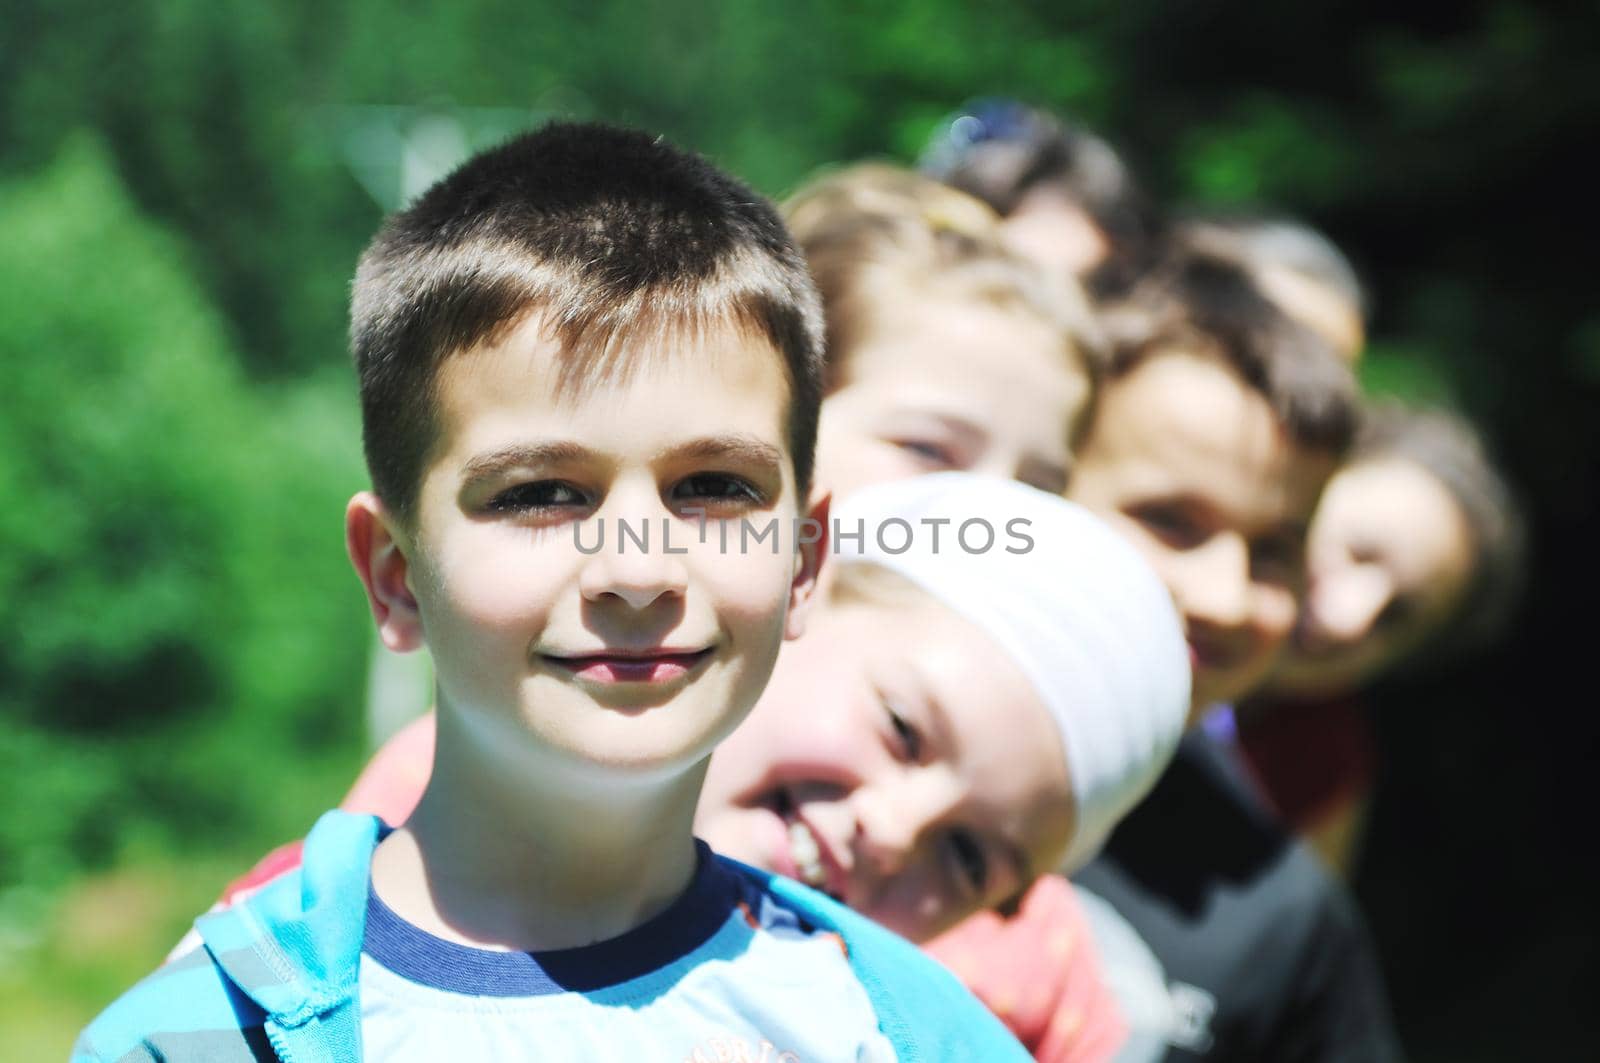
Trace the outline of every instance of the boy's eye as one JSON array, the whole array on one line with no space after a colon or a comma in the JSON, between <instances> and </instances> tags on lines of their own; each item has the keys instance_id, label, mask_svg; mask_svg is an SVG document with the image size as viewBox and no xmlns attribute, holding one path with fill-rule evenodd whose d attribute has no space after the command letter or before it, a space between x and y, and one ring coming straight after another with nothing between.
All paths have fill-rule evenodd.
<instances>
[{"instance_id":1,"label":"boy's eye","mask_svg":"<svg viewBox=\"0 0 1600 1063\"><path fill-rule=\"evenodd\" d=\"M915 763L921 760L923 752L923 740L919 731L888 701L884 699L883 704L901 756L904 760Z\"/></svg>"},{"instance_id":2,"label":"boy's eye","mask_svg":"<svg viewBox=\"0 0 1600 1063\"><path fill-rule=\"evenodd\" d=\"M489 500L487 508L493 512L513 514L538 513L587 506L590 502L585 494L571 485L560 481L549 480L519 484L498 493Z\"/></svg>"},{"instance_id":3,"label":"boy's eye","mask_svg":"<svg viewBox=\"0 0 1600 1063\"><path fill-rule=\"evenodd\" d=\"M960 463L958 457L952 449L942 444L929 440L912 438L892 439L892 444L913 457L923 464L943 469L957 467Z\"/></svg>"},{"instance_id":4,"label":"boy's eye","mask_svg":"<svg viewBox=\"0 0 1600 1063\"><path fill-rule=\"evenodd\" d=\"M1164 543L1176 549L1190 549L1199 545L1205 540L1205 533L1201 526L1179 507L1161 504L1152 504L1133 508L1128 514Z\"/></svg>"},{"instance_id":5,"label":"boy's eye","mask_svg":"<svg viewBox=\"0 0 1600 1063\"><path fill-rule=\"evenodd\" d=\"M718 503L747 503L759 505L765 501L763 494L746 480L729 474L715 473L702 473L687 477L673 486L672 497L675 501L702 500Z\"/></svg>"},{"instance_id":6,"label":"boy's eye","mask_svg":"<svg viewBox=\"0 0 1600 1063\"><path fill-rule=\"evenodd\" d=\"M970 889L973 894L980 896L984 893L988 876L987 859L980 843L967 830L957 829L949 832L945 837L945 844L957 876L964 889Z\"/></svg>"}]
</instances>

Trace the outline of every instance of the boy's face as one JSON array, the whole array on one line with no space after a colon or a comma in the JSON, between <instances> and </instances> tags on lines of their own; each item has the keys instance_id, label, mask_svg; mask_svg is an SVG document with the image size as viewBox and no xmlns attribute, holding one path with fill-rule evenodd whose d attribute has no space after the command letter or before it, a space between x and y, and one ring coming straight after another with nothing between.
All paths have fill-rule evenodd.
<instances>
[{"instance_id":1,"label":"boy's face","mask_svg":"<svg viewBox=\"0 0 1600 1063\"><path fill-rule=\"evenodd\" d=\"M1101 514L1138 546L1167 585L1184 620L1193 669L1193 710L1240 698L1261 684L1294 626L1302 581L1305 526L1332 467L1331 456L1293 444L1265 398L1221 361L1175 350L1157 352L1105 386L1096 423L1084 448L1068 495Z\"/></svg>"},{"instance_id":2,"label":"boy's face","mask_svg":"<svg viewBox=\"0 0 1600 1063\"><path fill-rule=\"evenodd\" d=\"M1072 834L1074 811L1060 738L1036 691L1004 651L976 628L931 598L917 595L907 602L827 605L814 614L807 636L786 646L756 710L713 756L696 818L696 832L720 852L811 884L912 940L926 940L973 912L1002 903L1059 860ZM1005 708L1005 727L995 727L996 707Z\"/></svg>"},{"instance_id":3,"label":"boy's face","mask_svg":"<svg viewBox=\"0 0 1600 1063\"><path fill-rule=\"evenodd\" d=\"M363 569L386 642L400 650L426 642L434 655L440 707L497 748L532 748L544 764L584 770L679 771L704 758L755 702L786 633L798 633L799 612L815 574L815 550L797 551L790 523L799 514L785 423L789 394L780 358L770 345L731 330L640 352L633 376L558 399L558 345L543 337L535 315L498 343L448 358L438 379L439 438L421 483L414 529L382 517L393 546L373 548ZM780 523L782 549L737 549L739 518ZM731 520L735 534L724 552L717 536L720 520ZM648 527L648 549L621 537L620 521L636 536ZM351 504L352 529L361 521L362 495ZM694 509L706 511L704 543Z\"/></svg>"},{"instance_id":4,"label":"boy's face","mask_svg":"<svg viewBox=\"0 0 1600 1063\"><path fill-rule=\"evenodd\" d=\"M1473 537L1464 514L1446 486L1422 467L1401 458L1364 461L1338 472L1321 498L1308 540L1309 590L1293 642L1273 678L1273 689L1287 693L1333 694L1362 685L1415 650L1455 612L1471 580L1474 562Z\"/></svg>"},{"instance_id":5,"label":"boy's face","mask_svg":"<svg viewBox=\"0 0 1600 1063\"><path fill-rule=\"evenodd\" d=\"M1077 278L1087 278L1110 254L1111 246L1106 234L1070 192L1042 182L1028 191L1002 223L1002 236L1012 251L1051 271L1060 271Z\"/></svg>"},{"instance_id":6,"label":"boy's face","mask_svg":"<svg viewBox=\"0 0 1600 1063\"><path fill-rule=\"evenodd\" d=\"M1018 480L1057 494L1063 490L1072 461L1071 441L1092 395L1089 375L1058 333L1033 317L968 299L953 300L909 293L882 301L866 338L844 354L846 383L823 402L819 430L817 477L840 498L862 486L934 471L959 470Z\"/></svg>"}]
</instances>

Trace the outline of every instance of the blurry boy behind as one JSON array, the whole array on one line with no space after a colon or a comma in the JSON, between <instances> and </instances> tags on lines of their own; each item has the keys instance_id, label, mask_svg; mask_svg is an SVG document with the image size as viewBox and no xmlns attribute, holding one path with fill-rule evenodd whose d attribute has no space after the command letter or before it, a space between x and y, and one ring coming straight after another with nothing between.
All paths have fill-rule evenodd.
<instances>
[{"instance_id":1,"label":"blurry boy behind","mask_svg":"<svg viewBox=\"0 0 1600 1063\"><path fill-rule=\"evenodd\" d=\"M1115 352L1094 429L1086 442L1070 493L1127 532L1165 581L1185 622L1194 673L1192 720L1197 725L1209 707L1246 696L1264 683L1294 627L1304 586L1305 534L1320 492L1354 429L1354 385L1346 366L1327 341L1280 313L1236 263L1180 249L1106 317ZM1253 790L1234 749L1194 726L1164 778L1112 836L1102 856L1073 879L1106 900L1138 931L1164 972L1147 1001L1123 1000L1134 1024L1166 1042L1168 1059L1386 1059L1396 1051L1381 980L1359 913L1304 846L1291 840Z\"/></svg>"}]
</instances>

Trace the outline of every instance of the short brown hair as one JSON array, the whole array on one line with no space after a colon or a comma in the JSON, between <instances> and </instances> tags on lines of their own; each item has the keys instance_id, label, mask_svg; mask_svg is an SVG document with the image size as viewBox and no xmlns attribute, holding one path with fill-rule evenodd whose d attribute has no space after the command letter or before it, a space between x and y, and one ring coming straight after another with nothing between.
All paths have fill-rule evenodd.
<instances>
[{"instance_id":1,"label":"short brown hair","mask_svg":"<svg viewBox=\"0 0 1600 1063\"><path fill-rule=\"evenodd\" d=\"M820 396L822 330L819 299L798 251L772 205L701 158L641 132L591 124L554 123L478 154L386 221L360 260L353 288L351 342L359 377L365 453L376 493L405 520L413 516L419 481L438 434L436 389L440 366L450 355L496 339L536 310L564 350L563 386L579 387L630 368L624 350L647 329L693 331L734 324L770 341L783 358L790 389L787 427L798 486L809 490Z\"/></svg>"},{"instance_id":2,"label":"short brown hair","mask_svg":"<svg viewBox=\"0 0 1600 1063\"><path fill-rule=\"evenodd\" d=\"M1102 320L1112 343L1111 377L1121 376L1159 350L1177 348L1211 354L1235 369L1249 386L1264 396L1291 438L1300 445L1341 455L1350 444L1357 424L1357 385L1348 366L1325 338L1289 317L1261 293L1247 272L1237 263L1173 243L1162 261L1122 299L1102 306Z\"/></svg>"},{"instance_id":3,"label":"short brown hair","mask_svg":"<svg viewBox=\"0 0 1600 1063\"><path fill-rule=\"evenodd\" d=\"M920 164L922 171L985 202L1002 216L1010 216L1033 191L1049 190L1079 207L1103 233L1109 249L1106 261L1092 271L1087 281L1092 294L1104 298L1127 290L1159 256L1166 223L1122 156L1109 142L1085 126L1012 99L988 98L970 101L936 133Z\"/></svg>"},{"instance_id":4,"label":"short brown hair","mask_svg":"<svg viewBox=\"0 0 1600 1063\"><path fill-rule=\"evenodd\" d=\"M826 312L826 389L831 392L845 383L850 354L869 331L886 286L935 285L939 290L1033 316L1061 336L1064 356L1079 358L1093 383L1098 381L1107 359L1107 346L1081 289L1071 279L1055 277L1008 252L1000 241L998 217L981 201L912 171L883 163L863 163L833 171L811 181L784 204L784 211L820 289Z\"/></svg>"},{"instance_id":5,"label":"short brown hair","mask_svg":"<svg viewBox=\"0 0 1600 1063\"><path fill-rule=\"evenodd\" d=\"M1174 225L1171 238L1243 266L1248 272L1275 265L1319 285L1349 305L1364 325L1370 321L1372 310L1371 294L1347 254L1325 234L1303 220L1281 213L1232 209L1189 212Z\"/></svg>"}]
</instances>

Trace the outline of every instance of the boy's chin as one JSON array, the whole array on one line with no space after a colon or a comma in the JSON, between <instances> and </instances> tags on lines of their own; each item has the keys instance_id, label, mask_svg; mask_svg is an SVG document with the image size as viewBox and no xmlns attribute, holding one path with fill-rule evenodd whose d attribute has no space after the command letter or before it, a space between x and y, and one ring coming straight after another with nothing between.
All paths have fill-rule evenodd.
<instances>
[{"instance_id":1,"label":"boy's chin","mask_svg":"<svg viewBox=\"0 0 1600 1063\"><path fill-rule=\"evenodd\" d=\"M608 787L670 781L697 769L707 758L724 731L720 719L673 719L674 706L623 708L600 706L580 696L559 711L543 710L487 732L484 739L494 747L493 758L534 784L561 788L576 785Z\"/></svg>"},{"instance_id":2,"label":"boy's chin","mask_svg":"<svg viewBox=\"0 0 1600 1063\"><path fill-rule=\"evenodd\" d=\"M580 780L604 795L617 796L634 786L648 787L673 783L692 773L705 756L698 746L641 744L627 748L612 746L604 748L568 746L554 752L558 758L565 761L571 782Z\"/></svg>"}]
</instances>

